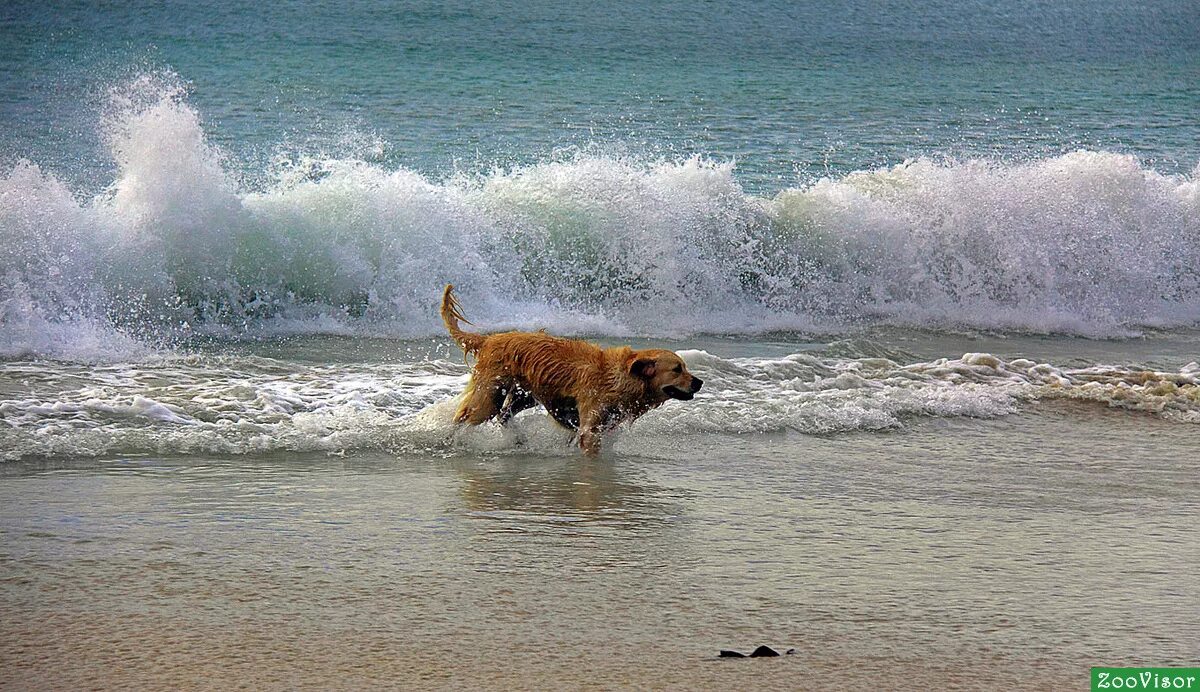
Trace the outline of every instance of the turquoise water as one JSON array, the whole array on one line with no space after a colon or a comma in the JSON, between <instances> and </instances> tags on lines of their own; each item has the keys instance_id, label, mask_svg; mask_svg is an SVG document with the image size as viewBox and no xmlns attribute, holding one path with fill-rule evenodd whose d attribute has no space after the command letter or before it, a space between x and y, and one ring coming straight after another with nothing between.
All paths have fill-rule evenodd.
<instances>
[{"instance_id":1,"label":"turquoise water","mask_svg":"<svg viewBox=\"0 0 1200 692\"><path fill-rule=\"evenodd\" d=\"M1200 161L1197 78L1200 61L1200 18L1187 0L1130 3L1092 2L798 3L407 3L386 6L371 2L233 3L120 3L99 9L91 3L5 3L0 64L0 153L46 163L70 177L103 184L108 161L95 129L105 90L140 72L170 70L186 82L211 140L234 159L239 174L259 183L273 155L299 152L354 156L439 177L455 170L544 161L563 148L583 147L650 157L701 155L738 162L739 179L752 191L776 191L808 177L872 168L924 155L1025 160L1086 148L1133 154L1162 172L1189 172Z\"/></svg>"},{"instance_id":2,"label":"turquoise water","mask_svg":"<svg viewBox=\"0 0 1200 692\"><path fill-rule=\"evenodd\" d=\"M441 329L432 308L438 287L453 280L485 325L646 336L845 328L870 324L1128 335L1146 327L1188 327L1200 317L1200 196L1194 170L1200 159L1200 25L1189 3L983 3L804 5L404 4L340 3L271 6L227 4L5 4L0 65L0 150L6 315L0 343L5 352L57 352L36 334L115 332L144 344L174 346L197 332L432 334ZM681 315L640 309L655 298L672 301Z\"/></svg>"}]
</instances>

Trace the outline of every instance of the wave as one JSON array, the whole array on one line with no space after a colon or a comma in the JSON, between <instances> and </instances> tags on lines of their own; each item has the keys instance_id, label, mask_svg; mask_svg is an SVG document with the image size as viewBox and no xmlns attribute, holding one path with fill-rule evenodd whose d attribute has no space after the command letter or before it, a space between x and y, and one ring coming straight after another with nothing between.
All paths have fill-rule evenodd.
<instances>
[{"instance_id":1,"label":"wave","mask_svg":"<svg viewBox=\"0 0 1200 692\"><path fill-rule=\"evenodd\" d=\"M0 401L0 459L99 457L113 455L261 454L280 451L341 453L364 450L445 455L466 452L572 454L572 437L537 410L526 411L505 426L456 427L452 421L457 397L468 377L464 364L440 360L401 364L359 364L304 367L260 357L168 356L152 365L114 365L83 369L69 364L9 363L5 372L28 389ZM990 418L1012 414L1038 400L1055 399L1094 402L1112 408L1143 412L1175 423L1200 424L1200 364L1192 362L1173 372L1107 366L1064 368L1023 359L1005 360L985 352L905 365L882 357L849 358L806 353L777 358L722 358L700 350L680 353L707 385L692 403L670 402L622 429L611 445L619 453L643 453L663 439L706 434L802 433L824 434L895 429L920 416Z\"/></svg>"},{"instance_id":2,"label":"wave","mask_svg":"<svg viewBox=\"0 0 1200 692\"><path fill-rule=\"evenodd\" d=\"M1089 150L1025 163L916 159L893 167L824 179L766 196L749 195L738 185L734 163L578 154L523 167L432 180L407 169L388 170L359 159L280 158L261 189L245 189L204 134L201 118L172 81L148 76L118 90L103 125L117 172L105 192L88 199L30 161L18 161L0 175L0 354L82 357L75 334L103 341L96 353L167 347L188 335L339 332L409 337L439 332L434 306L441 285L455 283L472 318L484 328L541 327L568 333L667 335L837 329L870 324L1125 335L1144 327L1195 325L1200 317L1200 175L1164 176L1127 155Z\"/></svg>"}]
</instances>

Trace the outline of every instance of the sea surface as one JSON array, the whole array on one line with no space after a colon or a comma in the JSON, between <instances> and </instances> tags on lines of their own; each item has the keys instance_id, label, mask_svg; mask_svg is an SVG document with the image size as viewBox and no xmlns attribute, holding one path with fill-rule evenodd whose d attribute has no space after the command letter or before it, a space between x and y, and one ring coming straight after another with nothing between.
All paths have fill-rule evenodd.
<instances>
[{"instance_id":1,"label":"sea surface","mask_svg":"<svg viewBox=\"0 0 1200 692\"><path fill-rule=\"evenodd\" d=\"M1191 1L745 3L3 2L0 14L0 688L565 688L763 689L1080 687L1092 665L1197 665L1200 506L1200 13ZM541 329L604 343L676 349L706 384L693 402L670 402L610 436L599 459L582 459L570 436L535 409L502 427L456 428L449 420L470 368L443 332L435 304L449 282L478 330ZM795 653L767 661L716 659L719 649L751 650L762 643Z\"/></svg>"}]
</instances>

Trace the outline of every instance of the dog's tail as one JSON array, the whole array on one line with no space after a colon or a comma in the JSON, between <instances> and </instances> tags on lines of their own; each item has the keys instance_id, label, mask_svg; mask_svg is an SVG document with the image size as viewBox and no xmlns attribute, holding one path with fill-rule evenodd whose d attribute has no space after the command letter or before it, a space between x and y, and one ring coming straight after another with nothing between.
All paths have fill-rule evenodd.
<instances>
[{"instance_id":1,"label":"dog's tail","mask_svg":"<svg viewBox=\"0 0 1200 692\"><path fill-rule=\"evenodd\" d=\"M447 329L453 339L460 344L465 354L477 354L486 339L485 335L463 331L459 325L460 321L471 324L463 315L459 304L453 293L453 285L447 284L443 292L440 310L440 314Z\"/></svg>"}]
</instances>

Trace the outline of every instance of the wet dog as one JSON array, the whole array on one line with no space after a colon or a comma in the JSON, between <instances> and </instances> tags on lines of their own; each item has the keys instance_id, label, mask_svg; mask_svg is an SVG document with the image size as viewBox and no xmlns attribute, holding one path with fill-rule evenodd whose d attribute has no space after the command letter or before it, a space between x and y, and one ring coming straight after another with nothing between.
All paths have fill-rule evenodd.
<instances>
[{"instance_id":1,"label":"wet dog","mask_svg":"<svg viewBox=\"0 0 1200 692\"><path fill-rule=\"evenodd\" d=\"M445 286L439 311L452 338L469 354L476 355L476 364L454 420L475 425L494 419L504 425L514 414L540 403L557 423L578 433L579 445L588 456L599 453L602 433L624 422L633 420L670 399L691 400L702 385L701 379L690 374L678 354L664 349L601 348L585 341L561 338L541 332L510 332L483 334L464 331L459 323L467 322L453 293L453 285Z\"/></svg>"}]
</instances>

